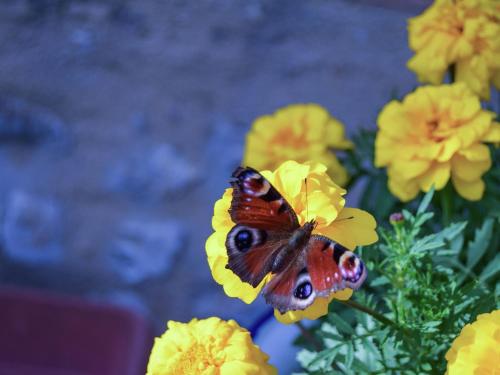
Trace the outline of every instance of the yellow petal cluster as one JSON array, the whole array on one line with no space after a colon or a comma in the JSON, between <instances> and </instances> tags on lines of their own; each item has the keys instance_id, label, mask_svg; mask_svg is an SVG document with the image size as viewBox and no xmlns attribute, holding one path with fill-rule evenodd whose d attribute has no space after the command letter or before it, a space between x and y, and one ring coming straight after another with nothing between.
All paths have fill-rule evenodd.
<instances>
[{"instance_id":1,"label":"yellow petal cluster","mask_svg":"<svg viewBox=\"0 0 500 375\"><path fill-rule=\"evenodd\" d=\"M485 99L489 99L489 85L491 80L496 87L500 89L500 8L498 0L436 0L433 4L420 15L409 20L408 25L410 48L415 51L415 55L408 62L407 66L418 75L419 81L440 84L449 66L455 66L455 81L465 83L477 94Z\"/></svg>"},{"instance_id":2,"label":"yellow petal cluster","mask_svg":"<svg viewBox=\"0 0 500 375\"><path fill-rule=\"evenodd\" d=\"M478 98L465 84L457 83L451 85L425 86L406 96L401 103L394 100L385 105L378 117L378 129L375 145L375 166L380 167L387 167L389 190L402 201L410 201L421 191L428 191L433 184L437 191L446 185L450 178L457 192L466 199L474 201L482 197L485 187L482 176L492 166L489 148L482 142L500 142L500 125L493 122L494 114L482 109Z\"/></svg>"},{"instance_id":3,"label":"yellow petal cluster","mask_svg":"<svg viewBox=\"0 0 500 375\"><path fill-rule=\"evenodd\" d=\"M482 314L478 316L476 321L471 324L467 324L462 330L459 336L454 340L450 349L445 356L448 362L446 374L453 375L500 374L500 309L490 313Z\"/></svg>"},{"instance_id":4,"label":"yellow petal cluster","mask_svg":"<svg viewBox=\"0 0 500 375\"><path fill-rule=\"evenodd\" d=\"M188 323L169 321L167 331L160 337L155 339L154 345L150 356L146 375L228 375L239 374L244 375L277 374L276 368L268 364L268 356L259 349L252 341L249 332L238 325L234 320L224 321L216 317L212 317L204 320L193 319Z\"/></svg>"},{"instance_id":5,"label":"yellow petal cluster","mask_svg":"<svg viewBox=\"0 0 500 375\"><path fill-rule=\"evenodd\" d=\"M255 120L247 136L243 164L250 166L258 170L273 170L286 160L294 160L300 162L313 161L322 163L327 166L329 174L339 186L344 186L348 180L347 171L340 163L333 151L350 149L354 145L346 138L343 124L329 114L327 110L317 104L295 104L280 109L273 114L260 117Z\"/></svg>"},{"instance_id":6,"label":"yellow petal cluster","mask_svg":"<svg viewBox=\"0 0 500 375\"><path fill-rule=\"evenodd\" d=\"M261 171L262 175L279 191L292 207L296 213L300 224L303 225L307 220L316 219L318 225L312 233L324 235L352 250L357 246L370 244L378 241L375 219L368 213L359 209L344 207L345 203L344 195L346 191L333 182L327 173L327 168L323 164L310 162L302 164L292 161L286 161L273 172L269 171ZM257 288L253 288L250 284L242 282L238 276L224 266L229 262L225 245L227 234L234 225L228 212L232 197L232 189L227 189L222 198L215 203L212 224L214 232L205 243L209 266L215 281L222 285L226 294L231 297L236 297L249 304L256 299L263 286L272 275L267 276ZM350 298L352 290L346 289L332 294L329 298L317 298L311 306L305 310L293 311L281 314L275 309L275 315L280 322L291 323L305 318L310 319L315 319L327 313L329 303L333 298L345 300ZM307 194L308 214L306 206L306 191L304 181L307 177Z\"/></svg>"}]
</instances>

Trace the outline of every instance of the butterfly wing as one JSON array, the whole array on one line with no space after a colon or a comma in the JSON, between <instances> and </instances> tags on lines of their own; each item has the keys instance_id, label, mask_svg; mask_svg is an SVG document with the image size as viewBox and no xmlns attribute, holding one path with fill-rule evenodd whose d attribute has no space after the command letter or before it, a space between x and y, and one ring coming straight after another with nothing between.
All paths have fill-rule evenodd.
<instances>
[{"instance_id":1,"label":"butterfly wing","mask_svg":"<svg viewBox=\"0 0 500 375\"><path fill-rule=\"evenodd\" d=\"M311 305L316 297L325 297L336 291L342 290L346 288L358 289L366 278L366 267L359 257L339 244L323 236L313 235L295 261L290 264L283 272L275 275L262 291L267 302L279 310L282 314L290 310L302 310Z\"/></svg>"},{"instance_id":2,"label":"butterfly wing","mask_svg":"<svg viewBox=\"0 0 500 375\"><path fill-rule=\"evenodd\" d=\"M242 281L247 282L256 287L271 270L274 260L281 249L285 246L292 232L299 227L297 216L291 207L281 195L260 173L253 169L240 167L233 174L231 184L233 188L233 196L229 212L232 220L236 224L227 235L226 242L226 247L229 259L226 267L232 270Z\"/></svg>"},{"instance_id":3,"label":"butterfly wing","mask_svg":"<svg viewBox=\"0 0 500 375\"><path fill-rule=\"evenodd\" d=\"M307 265L309 272L312 285L318 296L326 296L333 292L349 288L355 290L359 288L366 278L367 274L366 268L359 256L350 251L341 245L324 236L312 235L309 241L306 250Z\"/></svg>"},{"instance_id":4,"label":"butterfly wing","mask_svg":"<svg viewBox=\"0 0 500 375\"><path fill-rule=\"evenodd\" d=\"M309 274L307 270L304 257L300 256L295 262L289 264L287 268L283 271L274 275L272 279L267 283L262 292L266 302L274 308L279 310L282 314L290 310L303 310L314 301L316 294L311 285Z\"/></svg>"},{"instance_id":5,"label":"butterfly wing","mask_svg":"<svg viewBox=\"0 0 500 375\"><path fill-rule=\"evenodd\" d=\"M232 175L231 185L233 188L233 197L229 212L234 223L246 225L255 228L267 230L272 230L280 232L288 232L289 234L299 226L296 214L288 203L282 196L260 173L253 169L248 167L244 168L238 167Z\"/></svg>"}]
</instances>

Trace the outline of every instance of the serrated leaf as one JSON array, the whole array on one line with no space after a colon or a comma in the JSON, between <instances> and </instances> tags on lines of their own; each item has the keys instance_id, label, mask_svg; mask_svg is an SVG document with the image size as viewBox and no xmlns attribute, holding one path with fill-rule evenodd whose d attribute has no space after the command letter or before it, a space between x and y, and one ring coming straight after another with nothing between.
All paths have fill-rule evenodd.
<instances>
[{"instance_id":1,"label":"serrated leaf","mask_svg":"<svg viewBox=\"0 0 500 375\"><path fill-rule=\"evenodd\" d=\"M475 233L474 240L470 242L467 248L467 260L466 264L469 269L472 269L479 261L482 257L486 251L491 240L494 221L493 222L493 218L487 218L484 222L481 228L476 229Z\"/></svg>"},{"instance_id":2,"label":"serrated leaf","mask_svg":"<svg viewBox=\"0 0 500 375\"><path fill-rule=\"evenodd\" d=\"M391 283L390 282L390 280L385 276L379 276L372 281L370 285L373 287L379 286L383 285Z\"/></svg>"},{"instance_id":3,"label":"serrated leaf","mask_svg":"<svg viewBox=\"0 0 500 375\"><path fill-rule=\"evenodd\" d=\"M405 220L410 221L414 219L414 217L408 210L404 209L402 211L403 216Z\"/></svg>"},{"instance_id":4,"label":"serrated leaf","mask_svg":"<svg viewBox=\"0 0 500 375\"><path fill-rule=\"evenodd\" d=\"M306 368L313 371L315 370L322 369L330 368L332 363L340 350L342 345L335 347L335 348L324 350L318 353L314 359L308 364Z\"/></svg>"},{"instance_id":5,"label":"serrated leaf","mask_svg":"<svg viewBox=\"0 0 500 375\"><path fill-rule=\"evenodd\" d=\"M353 345L351 341L347 342L347 351L345 357L345 366L346 368L350 368L352 364L354 356L354 349Z\"/></svg>"},{"instance_id":6,"label":"serrated leaf","mask_svg":"<svg viewBox=\"0 0 500 375\"><path fill-rule=\"evenodd\" d=\"M418 215L414 225L417 226L421 226L427 221L431 219L434 215L434 213L432 212L428 212Z\"/></svg>"},{"instance_id":7,"label":"serrated leaf","mask_svg":"<svg viewBox=\"0 0 500 375\"><path fill-rule=\"evenodd\" d=\"M356 358L354 358L351 366L351 370L355 370L360 372L357 372L350 372L353 373L357 373L362 372L366 373L370 373L371 371L371 369L365 364Z\"/></svg>"},{"instance_id":8,"label":"serrated leaf","mask_svg":"<svg viewBox=\"0 0 500 375\"><path fill-rule=\"evenodd\" d=\"M480 276L480 281L484 282L485 281L489 279L491 277L497 274L500 270L500 254L497 254L493 260L487 265L483 271Z\"/></svg>"},{"instance_id":9,"label":"serrated leaf","mask_svg":"<svg viewBox=\"0 0 500 375\"><path fill-rule=\"evenodd\" d=\"M431 239L427 239L423 239L415 242L413 246L411 247L410 252L415 253L431 250L433 250L441 247L445 244L441 241L430 241ZM434 235L433 237L432 239L434 239Z\"/></svg>"},{"instance_id":10,"label":"serrated leaf","mask_svg":"<svg viewBox=\"0 0 500 375\"><path fill-rule=\"evenodd\" d=\"M460 234L454 237L451 241L449 245L452 252L458 255L463 247L464 242L464 238L463 233L460 233Z\"/></svg>"},{"instance_id":11,"label":"serrated leaf","mask_svg":"<svg viewBox=\"0 0 500 375\"><path fill-rule=\"evenodd\" d=\"M329 321L340 331L338 332L348 333L346 334L353 335L354 333L354 328L337 314L335 313L330 313L328 316Z\"/></svg>"},{"instance_id":12,"label":"serrated leaf","mask_svg":"<svg viewBox=\"0 0 500 375\"><path fill-rule=\"evenodd\" d=\"M430 189L425 195L422 200L417 210L417 215L424 213L427 209L433 197L435 191L434 184Z\"/></svg>"},{"instance_id":13,"label":"serrated leaf","mask_svg":"<svg viewBox=\"0 0 500 375\"><path fill-rule=\"evenodd\" d=\"M437 237L441 239L445 239L449 241L450 241L461 234L467 225L467 221L463 222L453 223L444 229L440 232L436 234Z\"/></svg>"},{"instance_id":14,"label":"serrated leaf","mask_svg":"<svg viewBox=\"0 0 500 375\"><path fill-rule=\"evenodd\" d=\"M308 368L309 364L313 361L317 354L317 353L310 351L306 349L302 349L297 353L296 358L296 359L303 368Z\"/></svg>"}]
</instances>

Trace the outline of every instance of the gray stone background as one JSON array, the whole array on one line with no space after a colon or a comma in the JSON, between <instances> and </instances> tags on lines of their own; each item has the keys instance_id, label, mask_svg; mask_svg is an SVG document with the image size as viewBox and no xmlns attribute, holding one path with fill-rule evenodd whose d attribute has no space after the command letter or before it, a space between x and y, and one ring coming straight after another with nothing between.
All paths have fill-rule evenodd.
<instances>
[{"instance_id":1,"label":"gray stone background","mask_svg":"<svg viewBox=\"0 0 500 375\"><path fill-rule=\"evenodd\" d=\"M158 333L169 319L187 321L193 317L218 316L235 319L248 327L266 308L261 300L249 306L226 296L210 275L203 246L210 232L213 203L222 194L232 170L240 161L245 134L256 117L291 103L314 102L323 105L345 124L349 135L358 127L374 128L377 113L393 92L406 93L416 85L416 77L404 66L411 54L407 46L406 19L421 12L429 1L364 0L308 1L290 0L118 1L8 0L0 4L0 281L4 284L16 284L74 294L125 305L149 317Z\"/></svg>"}]
</instances>

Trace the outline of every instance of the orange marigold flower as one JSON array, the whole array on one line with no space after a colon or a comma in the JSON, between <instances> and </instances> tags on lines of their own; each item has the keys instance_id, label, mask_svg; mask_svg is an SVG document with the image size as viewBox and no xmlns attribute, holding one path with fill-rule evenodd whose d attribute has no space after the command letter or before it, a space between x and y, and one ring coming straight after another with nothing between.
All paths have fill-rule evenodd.
<instances>
[{"instance_id":1,"label":"orange marigold flower","mask_svg":"<svg viewBox=\"0 0 500 375\"><path fill-rule=\"evenodd\" d=\"M282 195L294 210L301 226L309 219L315 218L317 225L312 234L320 234L328 237L351 250L360 245L366 245L376 242L378 238L375 228L377 223L369 213L359 209L345 207L345 200L342 196L347 192L334 183L326 172L326 167L319 163L310 163L300 164L294 161L287 161L277 168L275 172L267 171L260 172ZM228 211L231 205L232 189L228 188L222 198L215 203L212 224L214 232L208 239L206 243L206 249L209 265L214 279L223 286L225 292L228 296L239 298L248 304L254 301L265 284L270 279L271 275L267 276L258 287L254 288L249 284L242 282L238 276L225 266L228 264L228 256L225 244L227 235L234 225ZM327 313L329 302L334 298L344 300L349 299L352 294L352 289L345 289L332 294L327 298L316 298L313 304L304 310L290 311L282 315L275 309L275 317L283 323L291 323L305 318L310 319L315 319ZM308 187L306 206L306 193L304 181L307 177Z\"/></svg>"},{"instance_id":2,"label":"orange marigold flower","mask_svg":"<svg viewBox=\"0 0 500 375\"><path fill-rule=\"evenodd\" d=\"M478 200L482 197L485 187L481 177L492 166L489 148L483 142L500 142L500 126L493 122L494 113L482 109L478 98L465 84L457 83L452 85L421 87L404 98L402 102L392 101L385 105L378 118L378 130L375 146L375 166L388 168L389 190L402 201L412 200L421 190L427 192L433 184L437 190L442 189L451 177L454 187L461 196L469 200Z\"/></svg>"},{"instance_id":3,"label":"orange marigold flower","mask_svg":"<svg viewBox=\"0 0 500 375\"><path fill-rule=\"evenodd\" d=\"M193 319L188 323L169 321L167 331L160 337L156 339L149 360L147 371L147 375L226 375L239 374L246 375L277 374L276 368L268 364L268 356L264 353L253 343L249 332L238 325L234 320L224 321L216 317L212 317L204 320Z\"/></svg>"},{"instance_id":4,"label":"orange marigold flower","mask_svg":"<svg viewBox=\"0 0 500 375\"><path fill-rule=\"evenodd\" d=\"M273 170L286 160L295 160L299 162L313 161L322 163L327 166L329 175L340 185L344 186L348 180L347 171L340 163L333 151L351 149L354 144L345 138L345 133L343 124L329 114L327 110L317 104L296 104L280 109L273 114L260 117L255 120L247 136L243 164L251 166L258 170Z\"/></svg>"},{"instance_id":5,"label":"orange marigold flower","mask_svg":"<svg viewBox=\"0 0 500 375\"><path fill-rule=\"evenodd\" d=\"M424 13L409 20L408 27L410 48L415 51L415 56L408 61L408 68L416 73L420 81L438 84L442 82L445 72L451 65L455 65L455 81L464 82L477 94L485 99L489 99L489 84L492 80L496 87L500 89L500 21L498 1L486 0L436 0Z\"/></svg>"},{"instance_id":6,"label":"orange marigold flower","mask_svg":"<svg viewBox=\"0 0 500 375\"><path fill-rule=\"evenodd\" d=\"M448 362L446 375L453 375L500 374L500 309L490 313L482 314L478 316L476 321L471 324L465 325L458 337L454 340L450 349L445 356Z\"/></svg>"}]
</instances>

